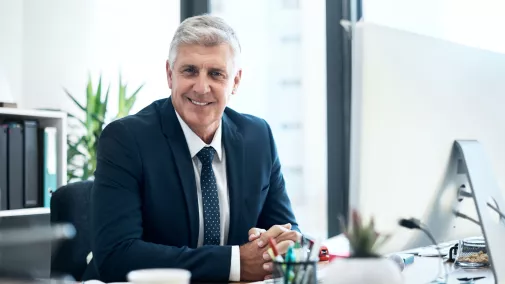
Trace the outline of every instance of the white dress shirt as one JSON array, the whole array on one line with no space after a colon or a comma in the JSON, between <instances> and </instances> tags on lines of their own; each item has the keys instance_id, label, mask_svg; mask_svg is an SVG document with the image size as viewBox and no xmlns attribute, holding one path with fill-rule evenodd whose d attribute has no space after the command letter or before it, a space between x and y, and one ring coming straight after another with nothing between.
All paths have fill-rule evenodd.
<instances>
[{"instance_id":1,"label":"white dress shirt","mask_svg":"<svg viewBox=\"0 0 505 284\"><path fill-rule=\"evenodd\" d=\"M196 154L205 147L210 146L214 148L216 152L212 162L212 166L215 176L217 185L220 211L220 245L227 244L229 230L230 218L229 195L227 183L225 150L222 141L222 127L221 122L210 145L208 145L199 138L176 112L177 117L179 121L186 139L192 159L195 176L197 191L199 214L199 226L198 247L203 246L204 232L204 223L203 216L202 195L200 177L202 165ZM240 255L239 246L232 246L230 274L229 281L240 281Z\"/></svg>"}]
</instances>

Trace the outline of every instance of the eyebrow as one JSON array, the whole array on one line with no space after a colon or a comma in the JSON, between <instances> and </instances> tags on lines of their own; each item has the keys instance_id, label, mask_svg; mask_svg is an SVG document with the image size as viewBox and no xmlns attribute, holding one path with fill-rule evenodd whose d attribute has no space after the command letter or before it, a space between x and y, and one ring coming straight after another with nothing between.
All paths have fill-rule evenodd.
<instances>
[{"instance_id":1,"label":"eyebrow","mask_svg":"<svg viewBox=\"0 0 505 284\"><path fill-rule=\"evenodd\" d=\"M214 67L209 69L211 71L216 71L220 72L224 74L227 74L226 69L221 68L217 67Z\"/></svg>"},{"instance_id":2,"label":"eyebrow","mask_svg":"<svg viewBox=\"0 0 505 284\"><path fill-rule=\"evenodd\" d=\"M188 68L196 68L194 69L198 68L194 65L190 64L185 64L186 65L182 65L180 68L180 70L182 70Z\"/></svg>"},{"instance_id":3,"label":"eyebrow","mask_svg":"<svg viewBox=\"0 0 505 284\"><path fill-rule=\"evenodd\" d=\"M213 67L209 68L209 71L218 71L224 74L227 74L226 69L221 67ZM185 70L183 69L190 68L199 69L196 65L190 64L185 64L180 67L180 70Z\"/></svg>"}]
</instances>

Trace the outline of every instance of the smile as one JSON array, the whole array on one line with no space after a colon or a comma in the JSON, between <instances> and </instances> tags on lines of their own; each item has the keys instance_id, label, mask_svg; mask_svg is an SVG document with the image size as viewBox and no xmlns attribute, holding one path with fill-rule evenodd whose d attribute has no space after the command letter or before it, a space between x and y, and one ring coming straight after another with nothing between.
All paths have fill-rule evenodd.
<instances>
[{"instance_id":1,"label":"smile","mask_svg":"<svg viewBox=\"0 0 505 284\"><path fill-rule=\"evenodd\" d=\"M210 102L199 102L188 98L189 101L196 105L201 106L205 106L210 104Z\"/></svg>"}]
</instances>

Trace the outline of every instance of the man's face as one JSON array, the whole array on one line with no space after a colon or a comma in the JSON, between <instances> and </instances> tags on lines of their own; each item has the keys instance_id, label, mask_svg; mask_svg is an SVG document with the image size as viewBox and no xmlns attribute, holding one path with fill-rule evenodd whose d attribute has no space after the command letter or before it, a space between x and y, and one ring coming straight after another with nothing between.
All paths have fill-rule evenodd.
<instances>
[{"instance_id":1,"label":"man's face","mask_svg":"<svg viewBox=\"0 0 505 284\"><path fill-rule=\"evenodd\" d=\"M241 73L241 69L233 75L233 56L231 48L226 44L216 46L184 45L179 47L176 60L172 69L167 61L166 65L168 82L169 86L172 91L172 101L175 109L192 130L204 130L218 126L230 95L235 92L240 81Z\"/></svg>"}]
</instances>

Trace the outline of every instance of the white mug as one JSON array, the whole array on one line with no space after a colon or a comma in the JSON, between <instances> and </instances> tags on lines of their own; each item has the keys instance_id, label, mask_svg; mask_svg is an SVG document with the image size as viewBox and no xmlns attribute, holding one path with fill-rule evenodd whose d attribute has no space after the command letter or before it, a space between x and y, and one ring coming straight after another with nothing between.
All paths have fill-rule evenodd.
<instances>
[{"instance_id":1,"label":"white mug","mask_svg":"<svg viewBox=\"0 0 505 284\"><path fill-rule=\"evenodd\" d=\"M128 281L135 284L190 284L191 273L187 270L181 269L172 269L168 268L166 269L146 269L131 271L127 276Z\"/></svg>"}]
</instances>

